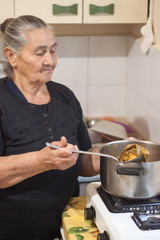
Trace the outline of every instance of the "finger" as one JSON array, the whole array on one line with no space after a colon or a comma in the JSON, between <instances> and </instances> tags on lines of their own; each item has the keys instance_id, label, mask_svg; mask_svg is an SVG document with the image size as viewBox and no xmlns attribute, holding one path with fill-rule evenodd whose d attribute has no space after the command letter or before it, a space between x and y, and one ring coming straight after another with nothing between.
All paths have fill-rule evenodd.
<instances>
[{"instance_id":1,"label":"finger","mask_svg":"<svg viewBox=\"0 0 160 240\"><path fill-rule=\"evenodd\" d=\"M79 150L78 146L76 145L72 146L74 147L74 150Z\"/></svg>"},{"instance_id":2,"label":"finger","mask_svg":"<svg viewBox=\"0 0 160 240\"><path fill-rule=\"evenodd\" d=\"M60 147L65 147L67 145L67 141L66 137L62 136L61 139L60 143Z\"/></svg>"},{"instance_id":3,"label":"finger","mask_svg":"<svg viewBox=\"0 0 160 240\"><path fill-rule=\"evenodd\" d=\"M55 141L51 143L54 145L60 147L66 147L67 143L67 139L63 136L62 136L60 141Z\"/></svg>"},{"instance_id":4,"label":"finger","mask_svg":"<svg viewBox=\"0 0 160 240\"><path fill-rule=\"evenodd\" d=\"M124 140L133 141L135 141L139 140L133 137L129 137Z\"/></svg>"}]
</instances>

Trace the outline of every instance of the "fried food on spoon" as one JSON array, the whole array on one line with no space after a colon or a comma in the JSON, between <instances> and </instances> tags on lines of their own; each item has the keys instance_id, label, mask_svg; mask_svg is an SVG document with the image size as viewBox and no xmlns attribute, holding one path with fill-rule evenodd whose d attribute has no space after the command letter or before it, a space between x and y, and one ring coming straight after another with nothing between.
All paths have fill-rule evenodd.
<instances>
[{"instance_id":1,"label":"fried food on spoon","mask_svg":"<svg viewBox=\"0 0 160 240\"><path fill-rule=\"evenodd\" d=\"M118 157L116 158L120 161L129 161L138 157L142 155L144 156L145 160L146 163L147 159L147 158L149 154L149 151L145 148L137 144L128 144L122 151Z\"/></svg>"}]
</instances>

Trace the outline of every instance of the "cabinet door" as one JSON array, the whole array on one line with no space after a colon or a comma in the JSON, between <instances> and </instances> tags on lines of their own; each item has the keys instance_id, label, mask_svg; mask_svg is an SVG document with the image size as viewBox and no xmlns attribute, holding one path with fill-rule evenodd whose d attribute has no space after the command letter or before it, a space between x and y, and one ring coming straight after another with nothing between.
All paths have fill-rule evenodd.
<instances>
[{"instance_id":1,"label":"cabinet door","mask_svg":"<svg viewBox=\"0 0 160 240\"><path fill-rule=\"evenodd\" d=\"M96 0L84 0L83 5L83 9L84 13L83 22L86 23L145 23L147 20L147 14L148 0L100 0L102 1Z\"/></svg>"},{"instance_id":2,"label":"cabinet door","mask_svg":"<svg viewBox=\"0 0 160 240\"><path fill-rule=\"evenodd\" d=\"M12 18L14 17L14 13L13 0L0 0L0 23L1 23L7 18Z\"/></svg>"},{"instance_id":3,"label":"cabinet door","mask_svg":"<svg viewBox=\"0 0 160 240\"><path fill-rule=\"evenodd\" d=\"M15 0L15 16L25 15L27 14L34 15L41 18L42 19L48 23L82 23L82 0Z\"/></svg>"}]
</instances>

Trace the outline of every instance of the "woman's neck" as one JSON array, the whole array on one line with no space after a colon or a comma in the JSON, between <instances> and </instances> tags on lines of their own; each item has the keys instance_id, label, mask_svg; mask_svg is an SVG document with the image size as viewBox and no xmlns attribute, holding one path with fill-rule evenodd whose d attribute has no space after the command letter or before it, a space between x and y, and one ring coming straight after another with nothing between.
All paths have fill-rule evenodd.
<instances>
[{"instance_id":1,"label":"woman's neck","mask_svg":"<svg viewBox=\"0 0 160 240\"><path fill-rule=\"evenodd\" d=\"M33 82L33 83L26 81L19 81L15 78L14 77L12 78L14 82L19 89L22 93L29 103L38 104L36 105L47 104L50 100L50 95L47 87L45 83Z\"/></svg>"}]
</instances>

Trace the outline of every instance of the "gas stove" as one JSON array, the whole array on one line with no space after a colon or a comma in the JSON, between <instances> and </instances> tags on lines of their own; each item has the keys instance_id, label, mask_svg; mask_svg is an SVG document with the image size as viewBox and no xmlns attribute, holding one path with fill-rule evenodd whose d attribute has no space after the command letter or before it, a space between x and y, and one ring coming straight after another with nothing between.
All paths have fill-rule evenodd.
<instances>
[{"instance_id":1,"label":"gas stove","mask_svg":"<svg viewBox=\"0 0 160 240\"><path fill-rule=\"evenodd\" d=\"M147 213L151 220L150 222L152 227L152 222L155 222L154 228L160 227L160 197L154 198L153 199L135 200L124 199L124 201L120 198L119 200L117 197L113 196L110 197L102 188L100 182L94 182L89 184L88 184L86 192L86 201L85 218L93 219L100 232L99 236L96 238L99 240L152 240L150 239L159 240L160 238L160 229L151 229L149 224L149 229L147 229L148 225L148 220L146 225L144 225L144 229L140 227L137 219L139 218L143 220L146 216L145 214L141 215L136 213L142 212L140 211Z\"/></svg>"}]
</instances>

